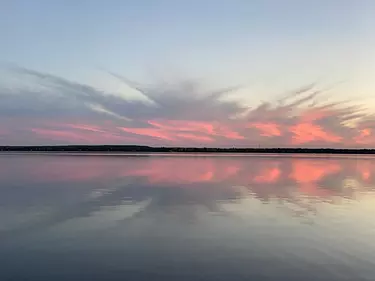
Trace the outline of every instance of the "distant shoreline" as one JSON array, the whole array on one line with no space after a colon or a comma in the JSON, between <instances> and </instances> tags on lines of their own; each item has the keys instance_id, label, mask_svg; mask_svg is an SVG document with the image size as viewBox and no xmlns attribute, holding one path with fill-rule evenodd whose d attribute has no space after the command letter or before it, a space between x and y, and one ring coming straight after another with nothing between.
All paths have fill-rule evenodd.
<instances>
[{"instance_id":1,"label":"distant shoreline","mask_svg":"<svg viewBox=\"0 0 375 281\"><path fill-rule=\"evenodd\" d=\"M69 153L94 153L92 152L107 153L156 153L218 153L267 154L351 154L355 155L362 154L375 154L375 149L345 149L323 148L212 148L182 147L156 147L132 145L57 145L55 146L0 146L0 153L5 152L33 152L54 153L58 152Z\"/></svg>"}]
</instances>

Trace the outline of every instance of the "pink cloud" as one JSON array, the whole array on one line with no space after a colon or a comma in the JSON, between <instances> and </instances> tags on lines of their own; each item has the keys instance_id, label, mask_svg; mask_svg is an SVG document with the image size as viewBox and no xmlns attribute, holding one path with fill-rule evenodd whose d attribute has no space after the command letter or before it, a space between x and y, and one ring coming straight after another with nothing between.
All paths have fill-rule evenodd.
<instances>
[{"instance_id":1,"label":"pink cloud","mask_svg":"<svg viewBox=\"0 0 375 281\"><path fill-rule=\"evenodd\" d=\"M94 132L98 133L102 133L106 132L104 131L97 126L90 125L84 124L64 124L64 126L74 129L76 129L81 130Z\"/></svg>"},{"instance_id":2,"label":"pink cloud","mask_svg":"<svg viewBox=\"0 0 375 281\"><path fill-rule=\"evenodd\" d=\"M336 101L328 103L320 95L321 91L314 84L298 89L287 95L280 96L254 107L248 107L239 101L220 98L232 92L235 88L209 90L199 81L181 81L173 84L172 88L163 83L147 84L130 82L120 75L111 73L112 76L138 91L154 102L156 106L141 102L133 102L81 83L72 81L46 73L20 67L10 67L9 74L17 76L16 82L25 79L44 91L35 91L34 87L26 87L17 85L2 92L6 102L0 104L4 114L0 120L1 142L5 144L19 143L34 144L40 141L52 143L61 142L98 143L120 143L145 144L157 146L167 143L171 145L182 144L187 146L208 143L212 146L252 146L256 144L275 147L286 146L310 146L323 145L341 147L373 147L375 143L375 115L364 109L354 99L352 104Z\"/></svg>"},{"instance_id":3,"label":"pink cloud","mask_svg":"<svg viewBox=\"0 0 375 281\"><path fill-rule=\"evenodd\" d=\"M111 132L104 132L104 130L98 129L94 131L85 129L84 128L90 128L90 126L86 127L83 125L79 126L83 128L74 127L70 129L59 129L59 127L71 127L69 126L64 126L67 124L55 124L56 129L32 128L29 130L40 138L47 140L53 140L58 141L61 143L72 143L83 144L87 143L92 144L115 143L122 143L125 141L138 141L137 139L121 135L117 135L115 131Z\"/></svg>"},{"instance_id":4,"label":"pink cloud","mask_svg":"<svg viewBox=\"0 0 375 281\"><path fill-rule=\"evenodd\" d=\"M163 119L161 120L149 120L148 123L153 126L159 128L170 131L180 131L199 132L203 133L212 134L214 133L214 125L210 123L206 122L191 121L179 120L167 120Z\"/></svg>"},{"instance_id":5,"label":"pink cloud","mask_svg":"<svg viewBox=\"0 0 375 281\"><path fill-rule=\"evenodd\" d=\"M177 138L181 138L196 142L214 142L216 137L224 137L230 139L245 139L238 132L234 131L224 124L219 124L216 122L202 122L196 121L174 120L169 120L160 119L156 120L149 120L146 122L154 128L129 128L121 127L122 130L130 133L158 138L178 142Z\"/></svg>"},{"instance_id":6,"label":"pink cloud","mask_svg":"<svg viewBox=\"0 0 375 281\"><path fill-rule=\"evenodd\" d=\"M220 132L216 135L222 136L229 139L237 140L241 140L245 139L245 137L241 135L237 132L233 130L232 130L227 126L221 126L218 128L218 132Z\"/></svg>"},{"instance_id":7,"label":"pink cloud","mask_svg":"<svg viewBox=\"0 0 375 281\"><path fill-rule=\"evenodd\" d=\"M334 115L334 112L331 112L327 110L317 109L309 109L302 112L301 115L300 119L301 123L310 123L314 121L319 120L325 117L332 115Z\"/></svg>"},{"instance_id":8,"label":"pink cloud","mask_svg":"<svg viewBox=\"0 0 375 281\"><path fill-rule=\"evenodd\" d=\"M372 130L369 128L366 128L359 130L359 135L354 138L354 141L358 144L369 144L374 143L374 137L372 134Z\"/></svg>"},{"instance_id":9,"label":"pink cloud","mask_svg":"<svg viewBox=\"0 0 375 281\"><path fill-rule=\"evenodd\" d=\"M174 137L169 134L164 130L152 128L130 128L120 127L120 129L126 132L138 135L141 135L156 138L170 141L174 139Z\"/></svg>"},{"instance_id":10,"label":"pink cloud","mask_svg":"<svg viewBox=\"0 0 375 281\"><path fill-rule=\"evenodd\" d=\"M201 142L213 142L214 140L210 137L206 136L202 136L186 133L177 133L176 136L180 138L182 138L196 142L196 141Z\"/></svg>"},{"instance_id":11,"label":"pink cloud","mask_svg":"<svg viewBox=\"0 0 375 281\"><path fill-rule=\"evenodd\" d=\"M260 131L262 136L272 137L275 136L281 136L280 126L279 125L275 123L265 122L266 123L258 122L254 122L256 123L252 123L248 124L248 127L252 127L256 128Z\"/></svg>"},{"instance_id":12,"label":"pink cloud","mask_svg":"<svg viewBox=\"0 0 375 281\"><path fill-rule=\"evenodd\" d=\"M161 119L157 120L150 120L146 122L151 125L158 128L168 131L179 132L202 133L211 136L219 136L224 137L230 139L243 139L245 138L225 124L221 124L217 122L207 122L180 120L170 120Z\"/></svg>"},{"instance_id":13,"label":"pink cloud","mask_svg":"<svg viewBox=\"0 0 375 281\"><path fill-rule=\"evenodd\" d=\"M295 135L293 135L291 143L297 145L308 143L314 141L323 141L329 143L337 143L341 141L342 137L333 134L325 131L323 127L310 123L300 123L289 127L289 131Z\"/></svg>"}]
</instances>

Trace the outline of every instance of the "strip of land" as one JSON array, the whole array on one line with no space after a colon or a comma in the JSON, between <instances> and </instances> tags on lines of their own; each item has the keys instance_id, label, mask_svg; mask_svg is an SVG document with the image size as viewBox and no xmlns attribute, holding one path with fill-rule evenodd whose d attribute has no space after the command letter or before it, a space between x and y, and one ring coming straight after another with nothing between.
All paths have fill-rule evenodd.
<instances>
[{"instance_id":1,"label":"strip of land","mask_svg":"<svg viewBox=\"0 0 375 281\"><path fill-rule=\"evenodd\" d=\"M304 153L309 154L375 154L375 149L349 149L327 148L225 148L179 147L157 147L134 145L56 145L52 146L0 146L0 152L83 152L129 152L162 153L259 153L282 154L300 154Z\"/></svg>"}]
</instances>

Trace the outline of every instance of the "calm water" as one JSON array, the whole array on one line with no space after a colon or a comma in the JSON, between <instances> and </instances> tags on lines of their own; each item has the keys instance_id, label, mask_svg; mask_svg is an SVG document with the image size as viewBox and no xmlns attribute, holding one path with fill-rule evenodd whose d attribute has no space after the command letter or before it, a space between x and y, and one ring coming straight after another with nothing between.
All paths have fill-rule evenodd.
<instances>
[{"instance_id":1,"label":"calm water","mask_svg":"<svg viewBox=\"0 0 375 281\"><path fill-rule=\"evenodd\" d=\"M269 156L127 156L7 155L1 154L0 159L0 280L167 280L366 280L375 280L375 158L337 157Z\"/></svg>"}]
</instances>

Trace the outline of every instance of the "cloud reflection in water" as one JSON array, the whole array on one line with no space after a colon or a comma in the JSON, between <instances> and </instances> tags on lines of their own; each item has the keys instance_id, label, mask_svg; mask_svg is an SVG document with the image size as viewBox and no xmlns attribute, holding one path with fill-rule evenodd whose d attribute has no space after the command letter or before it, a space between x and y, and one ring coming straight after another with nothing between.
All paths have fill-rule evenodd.
<instances>
[{"instance_id":1,"label":"cloud reflection in water","mask_svg":"<svg viewBox=\"0 0 375 281\"><path fill-rule=\"evenodd\" d=\"M43 228L57 225L73 220L102 216L102 220L122 222L141 217L156 217L160 215L172 215L191 222L199 218L202 213L231 215L230 209L232 205L242 206L246 200L256 200L284 210L286 214L303 217L317 214L320 203L338 204L355 200L372 193L375 185L375 163L372 158L338 157L262 156L144 156L140 157L116 156L44 156L8 156L7 164L1 171L4 181L19 185L26 181L31 186L18 193L13 189L2 190L4 194L0 200L8 211L27 212L36 205L45 211L44 215L38 215L36 221L11 230L10 233ZM131 215L125 211L118 211L125 206L132 207ZM12 200L11 205L5 203ZM1 162L6 159L2 156Z\"/></svg>"}]
</instances>

